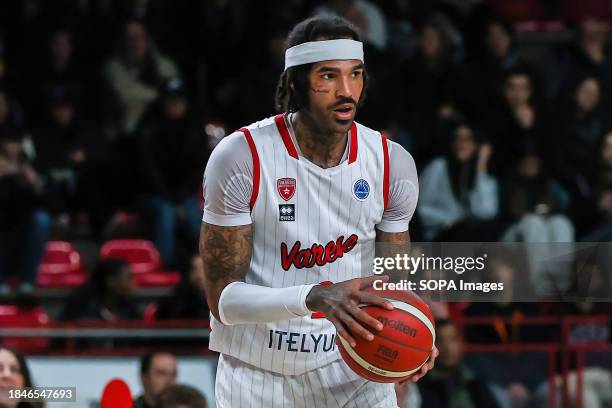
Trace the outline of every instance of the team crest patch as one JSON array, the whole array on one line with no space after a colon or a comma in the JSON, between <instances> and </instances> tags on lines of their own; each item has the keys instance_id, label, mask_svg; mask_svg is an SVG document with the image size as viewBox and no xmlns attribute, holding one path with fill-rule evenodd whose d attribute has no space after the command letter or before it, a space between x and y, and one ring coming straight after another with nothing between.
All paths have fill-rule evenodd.
<instances>
[{"instance_id":1,"label":"team crest patch","mask_svg":"<svg viewBox=\"0 0 612 408\"><path fill-rule=\"evenodd\" d=\"M277 189L280 195L283 200L288 201L294 196L296 188L296 179L292 178L281 178L277 180Z\"/></svg>"},{"instance_id":2,"label":"team crest patch","mask_svg":"<svg viewBox=\"0 0 612 408\"><path fill-rule=\"evenodd\" d=\"M369 183L365 180L363 179L359 179L354 183L353 190L354 195L357 200L362 201L366 200L369 195L370 189Z\"/></svg>"},{"instance_id":3,"label":"team crest patch","mask_svg":"<svg viewBox=\"0 0 612 408\"><path fill-rule=\"evenodd\" d=\"M293 204L279 204L279 221L295 221L295 205Z\"/></svg>"}]
</instances>

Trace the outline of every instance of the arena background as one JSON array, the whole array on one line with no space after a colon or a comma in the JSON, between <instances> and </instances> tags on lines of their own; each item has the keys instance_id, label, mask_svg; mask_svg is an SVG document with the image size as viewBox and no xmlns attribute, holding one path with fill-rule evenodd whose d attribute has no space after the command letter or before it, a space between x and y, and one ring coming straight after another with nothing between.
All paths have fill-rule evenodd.
<instances>
[{"instance_id":1,"label":"arena background","mask_svg":"<svg viewBox=\"0 0 612 408\"><path fill-rule=\"evenodd\" d=\"M238 128L274 114L274 90L283 66L283 41L289 29L303 18L318 13L337 13L352 21L363 33L370 85L357 121L384 132L411 152L417 163L421 185L420 202L410 228L413 241L611 242L612 238L612 54L608 43L612 5L608 0L340 0L333 1L165 0L17 0L0 4L0 334L3 344L25 353L36 386L77 386L78 406L95 406L106 382L115 376L127 380L135 396L140 395L139 358L147 352L166 349L179 356L179 382L197 386L212 405L216 357L207 350L208 309L202 294L202 268L197 259L202 175L209 154L221 138ZM612 407L610 302L558 297L544 302L433 302L431 306L450 343L440 360L460 374L449 384L440 372L397 392L411 406L492 406L474 395L485 392L501 407L556 406ZM586 282L588 296L610 299L610 269L587 261L567 286ZM496 272L532 280L538 281L500 256Z\"/></svg>"}]
</instances>

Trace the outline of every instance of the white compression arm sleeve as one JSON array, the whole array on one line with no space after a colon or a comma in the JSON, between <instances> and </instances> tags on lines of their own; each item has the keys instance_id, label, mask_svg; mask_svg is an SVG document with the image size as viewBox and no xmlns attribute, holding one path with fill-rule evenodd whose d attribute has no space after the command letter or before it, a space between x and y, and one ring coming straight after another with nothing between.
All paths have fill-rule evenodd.
<instances>
[{"instance_id":1,"label":"white compression arm sleeve","mask_svg":"<svg viewBox=\"0 0 612 408\"><path fill-rule=\"evenodd\" d=\"M312 312L306 306L306 297L315 284L288 287L284 288L273 288L249 284L242 282L232 282L224 288L220 296L218 307L219 315L222 323L226 325L249 323L263 323L288 320L294 318L304 316Z\"/></svg>"}]
</instances>

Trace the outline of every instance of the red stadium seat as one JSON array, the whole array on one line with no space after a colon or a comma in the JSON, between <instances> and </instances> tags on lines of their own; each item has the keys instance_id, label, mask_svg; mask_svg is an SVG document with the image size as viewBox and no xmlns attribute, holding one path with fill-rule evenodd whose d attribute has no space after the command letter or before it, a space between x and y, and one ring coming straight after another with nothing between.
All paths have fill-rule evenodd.
<instances>
[{"instance_id":1,"label":"red stadium seat","mask_svg":"<svg viewBox=\"0 0 612 408\"><path fill-rule=\"evenodd\" d=\"M14 305L0 305L0 328L38 327L47 325L49 322L49 318L45 311L39 307L29 308L21 307ZM26 354L40 352L49 348L49 340L45 338L31 338L9 337L2 338L2 344L16 349Z\"/></svg>"},{"instance_id":2,"label":"red stadium seat","mask_svg":"<svg viewBox=\"0 0 612 408\"><path fill-rule=\"evenodd\" d=\"M572 22L578 22L583 19L590 17L596 17L600 20L610 20L612 15L612 6L608 0L582 0L578 1L572 0L562 0L560 3L560 17Z\"/></svg>"},{"instance_id":3,"label":"red stadium seat","mask_svg":"<svg viewBox=\"0 0 612 408\"><path fill-rule=\"evenodd\" d=\"M488 0L489 5L490 4L496 15L500 15L512 22L529 21L538 20L544 16L544 12L542 6L538 0L515 0L511 1L499 0Z\"/></svg>"},{"instance_id":4,"label":"red stadium seat","mask_svg":"<svg viewBox=\"0 0 612 408\"><path fill-rule=\"evenodd\" d=\"M129 263L135 276L137 286L161 286L165 287L175 285L180 279L180 274L176 272L161 271L161 259L159 253L152 242L145 240L112 240L105 243L100 250L100 259L115 258L119 258Z\"/></svg>"},{"instance_id":5,"label":"red stadium seat","mask_svg":"<svg viewBox=\"0 0 612 408\"><path fill-rule=\"evenodd\" d=\"M81 261L81 257L79 253L70 243L61 241L51 241L46 244L46 248L44 256L38 271L37 280L37 286L43 288L75 287L80 285L86 281L86 274Z\"/></svg>"},{"instance_id":6,"label":"red stadium seat","mask_svg":"<svg viewBox=\"0 0 612 408\"><path fill-rule=\"evenodd\" d=\"M155 303L149 303L146 307L144 311L143 318L144 322L151 323L155 321L156 319L156 314L158 309L158 305Z\"/></svg>"}]
</instances>

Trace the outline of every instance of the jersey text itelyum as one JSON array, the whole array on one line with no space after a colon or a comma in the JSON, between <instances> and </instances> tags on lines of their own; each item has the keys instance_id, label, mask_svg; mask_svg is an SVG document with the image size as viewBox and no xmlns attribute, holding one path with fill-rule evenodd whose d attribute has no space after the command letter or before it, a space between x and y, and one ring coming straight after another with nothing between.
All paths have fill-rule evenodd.
<instances>
[{"instance_id":1,"label":"jersey text itelyum","mask_svg":"<svg viewBox=\"0 0 612 408\"><path fill-rule=\"evenodd\" d=\"M268 348L278 350L285 349L291 352L310 353L314 353L322 351L327 352L335 350L335 334L319 334L307 333L291 332L276 330L269 330L269 339Z\"/></svg>"}]
</instances>

